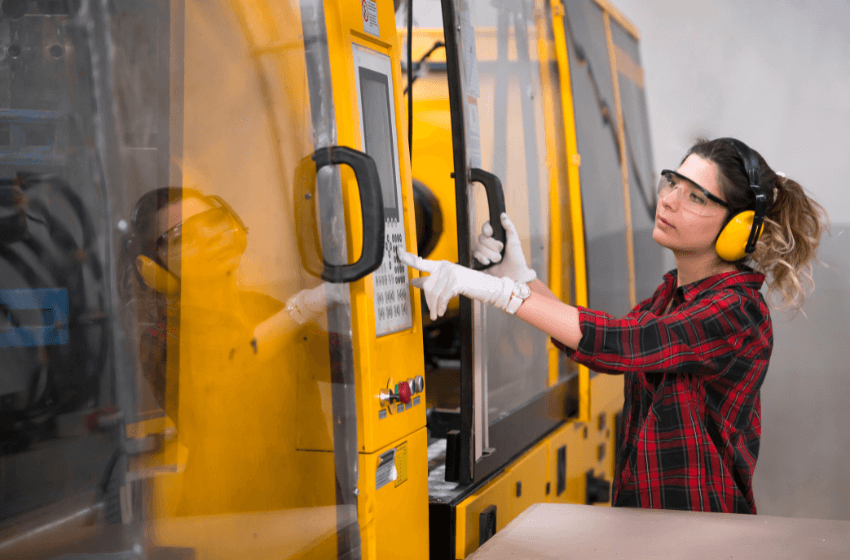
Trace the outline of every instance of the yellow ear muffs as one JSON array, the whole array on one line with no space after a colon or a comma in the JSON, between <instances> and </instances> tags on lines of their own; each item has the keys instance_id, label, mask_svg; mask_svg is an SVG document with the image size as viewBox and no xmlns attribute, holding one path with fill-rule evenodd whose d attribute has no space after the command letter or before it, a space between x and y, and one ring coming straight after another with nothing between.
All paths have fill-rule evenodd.
<instances>
[{"instance_id":1,"label":"yellow ear muffs","mask_svg":"<svg viewBox=\"0 0 850 560\"><path fill-rule=\"evenodd\" d=\"M172 273L168 271L148 257L140 254L136 259L136 268L147 286L161 293L171 296L178 294L180 289L180 279Z\"/></svg>"},{"instance_id":2,"label":"yellow ear muffs","mask_svg":"<svg viewBox=\"0 0 850 560\"><path fill-rule=\"evenodd\" d=\"M754 220L755 212L751 210L747 210L739 213L730 220L721 232L716 241L715 245L717 254L724 260L731 262L737 261L743 258L747 255L746 248ZM758 236L759 238L763 232L764 225L762 223Z\"/></svg>"}]
</instances>

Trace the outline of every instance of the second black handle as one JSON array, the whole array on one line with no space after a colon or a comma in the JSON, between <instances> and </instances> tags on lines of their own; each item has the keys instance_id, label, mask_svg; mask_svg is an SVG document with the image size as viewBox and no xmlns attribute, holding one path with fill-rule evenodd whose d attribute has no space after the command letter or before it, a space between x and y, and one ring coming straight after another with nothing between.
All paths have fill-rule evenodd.
<instances>
[{"instance_id":1,"label":"second black handle","mask_svg":"<svg viewBox=\"0 0 850 560\"><path fill-rule=\"evenodd\" d=\"M478 168L472 168L470 171L470 181L480 183L484 186L488 201L489 217L489 221L493 231L493 238L503 243L501 254L504 257L506 245L506 233L501 223L501 214L506 212L504 193L500 179L493 174ZM485 265L481 264L478 260L473 258L473 268L476 270L483 270L494 264Z\"/></svg>"}]
</instances>

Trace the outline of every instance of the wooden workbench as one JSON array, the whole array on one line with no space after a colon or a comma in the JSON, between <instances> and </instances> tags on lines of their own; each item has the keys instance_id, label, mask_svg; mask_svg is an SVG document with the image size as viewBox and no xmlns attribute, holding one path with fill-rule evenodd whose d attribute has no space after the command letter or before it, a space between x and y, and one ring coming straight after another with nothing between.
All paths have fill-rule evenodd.
<instances>
[{"instance_id":1,"label":"wooden workbench","mask_svg":"<svg viewBox=\"0 0 850 560\"><path fill-rule=\"evenodd\" d=\"M711 559L774 560L779 559L812 560L850 559L850 521L839 521L728 514L599 507L569 504L537 504L527 509L470 556L472 560L549 558L570 559L609 559L648 560L681 558L691 560Z\"/></svg>"}]
</instances>

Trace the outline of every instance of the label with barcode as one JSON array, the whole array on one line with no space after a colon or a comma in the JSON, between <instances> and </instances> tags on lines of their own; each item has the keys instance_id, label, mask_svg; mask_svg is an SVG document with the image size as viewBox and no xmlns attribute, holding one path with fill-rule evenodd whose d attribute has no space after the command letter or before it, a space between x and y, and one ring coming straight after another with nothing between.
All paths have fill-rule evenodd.
<instances>
[{"instance_id":1,"label":"label with barcode","mask_svg":"<svg viewBox=\"0 0 850 560\"><path fill-rule=\"evenodd\" d=\"M379 456L378 460L378 464L376 472L376 489L380 489L387 484L397 479L397 470L395 464L395 449L392 449Z\"/></svg>"}]
</instances>

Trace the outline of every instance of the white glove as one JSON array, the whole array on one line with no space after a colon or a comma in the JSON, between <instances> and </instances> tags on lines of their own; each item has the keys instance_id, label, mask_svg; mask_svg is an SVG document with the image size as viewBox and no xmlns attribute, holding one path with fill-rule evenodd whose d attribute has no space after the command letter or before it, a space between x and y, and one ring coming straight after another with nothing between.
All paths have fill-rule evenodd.
<instances>
[{"instance_id":1,"label":"white glove","mask_svg":"<svg viewBox=\"0 0 850 560\"><path fill-rule=\"evenodd\" d=\"M345 301L344 285L339 284L323 283L314 288L302 290L293 296L287 301L285 309L296 322L303 324L315 318L328 310Z\"/></svg>"},{"instance_id":2,"label":"white glove","mask_svg":"<svg viewBox=\"0 0 850 560\"><path fill-rule=\"evenodd\" d=\"M435 261L424 259L405 251L399 246L398 253L399 259L408 266L432 274L428 277L413 278L410 284L424 290L432 321L444 314L451 299L459 295L463 295L481 302L491 304L502 310L507 309L516 283L508 277L499 278L446 261Z\"/></svg>"},{"instance_id":3,"label":"white glove","mask_svg":"<svg viewBox=\"0 0 850 560\"><path fill-rule=\"evenodd\" d=\"M489 222L485 222L482 228L482 233L478 236L478 240L473 250L473 256L484 265L488 265L492 262L497 264L485 270L487 274L499 277L505 276L515 281L528 283L537 278L536 272L528 267L523 253L521 243L514 225L506 213L502 213L500 218L506 233L507 248L503 259L501 253L503 243L493 238L493 229Z\"/></svg>"}]
</instances>

